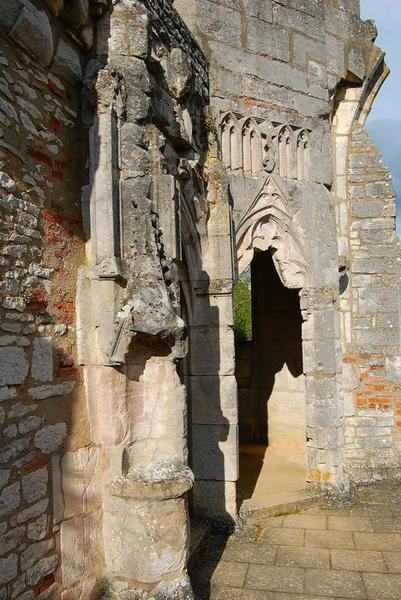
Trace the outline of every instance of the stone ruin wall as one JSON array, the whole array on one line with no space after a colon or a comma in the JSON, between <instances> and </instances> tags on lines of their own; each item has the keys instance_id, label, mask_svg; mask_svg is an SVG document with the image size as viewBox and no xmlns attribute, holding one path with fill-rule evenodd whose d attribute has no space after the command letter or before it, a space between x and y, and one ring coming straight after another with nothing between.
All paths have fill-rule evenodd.
<instances>
[{"instance_id":1,"label":"stone ruin wall","mask_svg":"<svg viewBox=\"0 0 401 600\"><path fill-rule=\"evenodd\" d=\"M80 192L85 154L80 119L80 83L83 71L83 57L92 34L90 14L70 15L67 8L59 20L52 14L60 3L23 3L16 0L2 4L0 17L1 81L0 111L1 195L1 256L0 419L2 426L0 461L0 506L1 522L0 597L5 598L51 598L56 591L55 575L59 566L60 549L66 542L71 522L85 514L94 515L93 489L77 479L77 471L85 469L92 480L96 467L90 441L81 377L76 361L76 337L75 304L77 268L85 260L80 205ZM67 588L84 574L79 568L63 585ZM60 478L61 462L65 476L62 490ZM60 537L60 524L63 520L65 527ZM75 539L75 552L82 541Z\"/></svg>"},{"instance_id":2,"label":"stone ruin wall","mask_svg":"<svg viewBox=\"0 0 401 600\"><path fill-rule=\"evenodd\" d=\"M109 440L118 424L109 421L114 395L91 374L96 358L88 355L98 344L91 336L91 295L81 291L89 271L90 279L106 283L96 289L99 314L105 311L103 345L112 356L113 332L118 324L116 312L125 305L119 272L115 278L115 264L125 272L135 267L123 261L136 259L148 284L153 275L162 297L161 313L174 314L171 303L178 284L178 276L169 270L172 258L178 258L182 242L175 218L180 185L191 200L191 178L198 180L204 153L204 100L207 89L206 63L190 34L168 2L133 3L115 8L111 23L108 2L47 0L40 2L14 0L2 8L0 19L0 62L2 73L0 93L1 277L0 396L1 447L0 494L1 525L0 598L88 598L106 574L120 578L119 590L124 589L124 577L153 588L167 570L185 574L187 527L184 500L172 499L164 519L175 540L162 537L162 544L178 546L165 561L151 565L146 575L147 561L140 561L149 535L157 546L152 514L134 520L133 533L139 545L132 555L109 543L109 554L104 558L102 538L115 534L108 524L102 531L102 472L108 469L112 479L122 474L121 454L125 446L121 443L115 471L110 467L110 454L98 429L100 408ZM119 190L125 219L101 202L102 191L110 194L109 182ZM185 400L173 362L165 378L173 383L172 416L176 422L178 393ZM109 114L110 105L119 120L119 137L101 121L101 114ZM147 237L147 249L144 253L142 239L130 237L136 219L139 233ZM148 376L158 383L164 368L156 363ZM152 356L152 342L135 348L141 355ZM107 303L112 285L117 301L114 315ZM134 399L145 393L135 383L127 393ZM124 387L127 375L107 366L105 372L113 371ZM102 400L91 414L91 390ZM186 461L186 439L176 440ZM109 507L118 512L118 499L109 496ZM148 430L135 405L139 429ZM127 246L108 253L108 249L119 245L121 235ZM104 179L95 181L100 159ZM149 319L150 337L159 324ZM137 566L116 564L127 558ZM120 414L125 427L131 414ZM100 267L101 279L93 271L105 259ZM165 234L160 240L159 218ZM116 147L121 162L114 164ZM148 530L137 540L141 526ZM182 522L174 520L176 507ZM179 167L182 176L180 182L175 176ZM97 193L88 207L89 194ZM119 503L127 511L125 498ZM202 185L197 194L202 201Z\"/></svg>"},{"instance_id":3,"label":"stone ruin wall","mask_svg":"<svg viewBox=\"0 0 401 600\"><path fill-rule=\"evenodd\" d=\"M360 124L354 124L350 140L347 181L348 186L350 231L350 263L349 267L351 320L350 343L343 358L344 368L344 438L347 469L352 478L366 480L385 477L389 474L399 475L401 442L400 429L401 425L399 299L399 245L394 228L395 210L395 194L389 171L384 167L374 144Z\"/></svg>"},{"instance_id":4,"label":"stone ruin wall","mask_svg":"<svg viewBox=\"0 0 401 600\"><path fill-rule=\"evenodd\" d=\"M260 171L272 173L268 192L290 205L288 225L301 243L305 262L311 268L311 278L301 294L304 323L304 363L307 380L308 465L311 480L343 481L348 477L358 480L375 476L386 476L399 470L399 390L397 376L399 360L398 253L394 217L394 189L374 147L362 128L375 96L388 73L383 54L373 43L376 36L374 24L359 18L359 2L278 0L270 1L176 0L175 5L194 33L210 63L211 105L220 134L222 158L228 171L237 233L237 251L247 221L253 221L247 209L252 202L260 202ZM296 155L282 168L280 137L284 140L292 138L298 146L298 165ZM308 175L299 168L299 135L307 137ZM250 131L257 141L256 169L247 158ZM240 249L237 267L247 263L250 255ZM260 140L271 145L266 156L260 153ZM233 131L232 148L227 141L227 131ZM279 175L281 190L274 186L274 175Z\"/></svg>"}]
</instances>

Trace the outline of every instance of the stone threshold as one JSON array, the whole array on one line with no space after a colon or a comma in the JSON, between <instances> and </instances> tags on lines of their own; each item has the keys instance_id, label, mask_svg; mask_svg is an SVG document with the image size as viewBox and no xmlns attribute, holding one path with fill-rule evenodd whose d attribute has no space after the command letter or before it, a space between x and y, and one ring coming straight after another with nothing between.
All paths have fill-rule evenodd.
<instances>
[{"instance_id":1,"label":"stone threshold","mask_svg":"<svg viewBox=\"0 0 401 600\"><path fill-rule=\"evenodd\" d=\"M282 492L271 494L266 501L263 502L263 506L259 506L252 499L243 501L240 512L242 518L252 515L252 517L263 517L278 516L289 513L297 512L309 508L322 501L322 494L316 491L300 490L293 490L286 492Z\"/></svg>"}]
</instances>

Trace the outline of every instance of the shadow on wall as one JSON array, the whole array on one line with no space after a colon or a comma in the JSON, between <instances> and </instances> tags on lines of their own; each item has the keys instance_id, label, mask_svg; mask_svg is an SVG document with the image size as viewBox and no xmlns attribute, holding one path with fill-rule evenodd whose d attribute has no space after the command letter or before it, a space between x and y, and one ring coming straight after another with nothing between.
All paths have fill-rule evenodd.
<instances>
[{"instance_id":1,"label":"shadow on wall","mask_svg":"<svg viewBox=\"0 0 401 600\"><path fill-rule=\"evenodd\" d=\"M291 379L295 380L303 374L302 349L302 321L299 302L299 290L288 289L282 283L274 265L271 251L256 252L251 264L252 340L236 341L236 374L238 385L239 407L239 438L244 450L240 455L240 476L238 493L239 501L252 497L257 482L264 463L265 447L277 444L277 439L281 433L285 435L285 411L288 407L286 402L293 392ZM256 447L252 449L250 445L260 446L260 451ZM282 416L280 416L280 406L282 402Z\"/></svg>"},{"instance_id":2,"label":"shadow on wall","mask_svg":"<svg viewBox=\"0 0 401 600\"><path fill-rule=\"evenodd\" d=\"M221 355L222 343L219 324L221 317L219 306L212 306L208 295L193 293L190 300L192 310L188 312L189 331L188 372L188 417L189 464L193 471L195 478L194 487L190 496L190 509L191 529L194 535L191 548L190 574L198 556L195 544L197 532L204 532L208 526L206 545L202 541L202 559L214 560L208 563L207 568L195 568L191 578L194 591L198 600L209 599L213 574L222 555L229 535L234 531L235 522L232 515L227 512L227 480L232 482L236 476L227 470L226 463L232 463L232 455L225 456L224 447L233 445L232 432L233 426L224 415L223 400L227 390L225 383L228 379L221 375L224 365ZM203 271L202 285L208 288L209 276ZM228 469L232 468L232 464L228 464ZM190 287L194 290L193 281Z\"/></svg>"}]
</instances>

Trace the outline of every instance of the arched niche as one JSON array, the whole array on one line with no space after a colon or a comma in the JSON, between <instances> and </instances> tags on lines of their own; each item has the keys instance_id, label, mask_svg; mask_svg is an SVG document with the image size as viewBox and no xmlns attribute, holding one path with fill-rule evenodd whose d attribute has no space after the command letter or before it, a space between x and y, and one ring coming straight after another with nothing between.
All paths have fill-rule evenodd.
<instances>
[{"instance_id":1,"label":"arched niche","mask_svg":"<svg viewBox=\"0 0 401 600\"><path fill-rule=\"evenodd\" d=\"M284 184L278 176L270 175L237 228L237 264L239 284L246 285L249 291L249 311L246 316L252 325L250 334L246 339L237 334L235 340L236 374L238 389L239 438L239 468L238 499L250 510L266 505L272 489L284 493L303 488L307 479L308 460L306 434L307 404L306 376L303 368L304 346L302 334L301 290L310 288L310 271L294 226L291 204L286 197ZM243 298L242 304L234 302L234 314L244 317ZM291 478L282 475L291 472Z\"/></svg>"},{"instance_id":2,"label":"arched niche","mask_svg":"<svg viewBox=\"0 0 401 600\"><path fill-rule=\"evenodd\" d=\"M302 129L298 134L297 139L297 177L299 181L305 181L308 179L309 159L309 134L306 129Z\"/></svg>"},{"instance_id":3,"label":"arched niche","mask_svg":"<svg viewBox=\"0 0 401 600\"><path fill-rule=\"evenodd\" d=\"M293 157L294 149L294 134L292 130L289 126L285 125L278 133L278 150L279 172L281 177L285 179L290 179L294 175L293 171L294 155Z\"/></svg>"},{"instance_id":4,"label":"arched niche","mask_svg":"<svg viewBox=\"0 0 401 600\"><path fill-rule=\"evenodd\" d=\"M221 142L223 162L226 167L232 170L240 169L243 165L242 148L242 136L241 127L235 115L230 112L225 115L221 123Z\"/></svg>"},{"instance_id":5,"label":"arched niche","mask_svg":"<svg viewBox=\"0 0 401 600\"><path fill-rule=\"evenodd\" d=\"M248 117L242 123L242 142L243 164L244 172L256 173L263 170L262 151L262 139L259 126L255 119L251 117Z\"/></svg>"},{"instance_id":6,"label":"arched niche","mask_svg":"<svg viewBox=\"0 0 401 600\"><path fill-rule=\"evenodd\" d=\"M245 272L252 260L255 250L265 251L272 248L273 260L282 283L288 288L299 289L310 286L310 271L305 259L301 245L295 233L291 218L286 207L286 202L280 189L275 186L273 180L269 179L241 221L236 231L237 247L237 266L239 275Z\"/></svg>"}]
</instances>

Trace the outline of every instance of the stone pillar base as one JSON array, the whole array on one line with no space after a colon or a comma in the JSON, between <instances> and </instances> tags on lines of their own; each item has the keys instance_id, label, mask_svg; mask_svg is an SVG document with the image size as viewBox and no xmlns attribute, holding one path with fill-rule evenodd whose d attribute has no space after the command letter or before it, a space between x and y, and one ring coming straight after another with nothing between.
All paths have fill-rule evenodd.
<instances>
[{"instance_id":1,"label":"stone pillar base","mask_svg":"<svg viewBox=\"0 0 401 600\"><path fill-rule=\"evenodd\" d=\"M191 489L193 482L192 472L187 467L167 474L165 478L154 480L131 476L118 477L106 487L109 497L103 520L103 539L106 564L107 598L119 600L149 599L184 600L193 598L191 588L186 570L189 546L189 524L186 494Z\"/></svg>"},{"instance_id":2,"label":"stone pillar base","mask_svg":"<svg viewBox=\"0 0 401 600\"><path fill-rule=\"evenodd\" d=\"M183 577L169 581L163 582L159 584L151 591L146 591L129 585L128 583L119 581L115 582L104 580L98 596L102 600L194 600L194 596L188 575Z\"/></svg>"}]
</instances>

